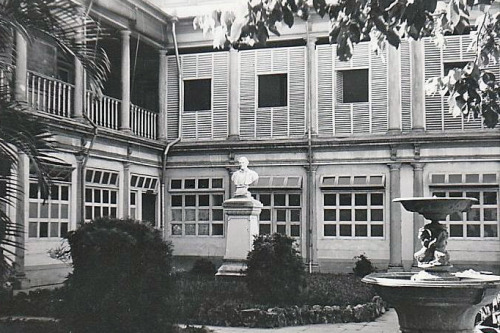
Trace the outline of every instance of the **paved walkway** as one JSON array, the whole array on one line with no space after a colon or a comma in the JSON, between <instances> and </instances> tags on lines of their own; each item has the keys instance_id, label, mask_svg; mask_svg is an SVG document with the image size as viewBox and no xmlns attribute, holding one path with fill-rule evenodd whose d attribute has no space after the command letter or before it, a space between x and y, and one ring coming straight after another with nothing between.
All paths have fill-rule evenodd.
<instances>
[{"instance_id":1,"label":"paved walkway","mask_svg":"<svg viewBox=\"0 0 500 333\"><path fill-rule=\"evenodd\" d=\"M331 324L323 324L287 327L270 329L256 328L232 327L223 327L207 326L216 333L356 333L400 333L399 328L397 315L394 309L390 309L390 310L373 322L353 323Z\"/></svg>"}]
</instances>

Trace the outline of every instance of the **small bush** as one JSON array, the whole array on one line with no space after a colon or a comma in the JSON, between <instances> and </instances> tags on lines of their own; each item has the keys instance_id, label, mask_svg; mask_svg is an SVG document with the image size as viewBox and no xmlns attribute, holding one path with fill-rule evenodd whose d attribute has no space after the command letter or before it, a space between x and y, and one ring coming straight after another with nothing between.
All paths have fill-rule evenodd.
<instances>
[{"instance_id":1,"label":"small bush","mask_svg":"<svg viewBox=\"0 0 500 333\"><path fill-rule=\"evenodd\" d=\"M69 233L68 237L74 269L72 273L65 282L65 289L63 320L72 332L146 333L153 332L157 333L171 331L170 319L171 315L168 311L168 302L167 297L169 293L172 249L171 245L163 241L159 232L148 225L129 220L102 218L83 225L75 231Z\"/></svg>"},{"instance_id":2,"label":"small bush","mask_svg":"<svg viewBox=\"0 0 500 333\"><path fill-rule=\"evenodd\" d=\"M211 276L215 275L216 271L216 269L214 263L207 259L203 258L196 260L190 272L191 273L195 275L211 275Z\"/></svg>"},{"instance_id":3,"label":"small bush","mask_svg":"<svg viewBox=\"0 0 500 333\"><path fill-rule=\"evenodd\" d=\"M376 271L376 267L372 264L371 260L367 258L364 254L359 255L353 258L356 259L355 267L353 269L355 275L359 277L363 277L367 275Z\"/></svg>"},{"instance_id":4,"label":"small bush","mask_svg":"<svg viewBox=\"0 0 500 333\"><path fill-rule=\"evenodd\" d=\"M251 294L259 301L268 303L273 302L289 303L294 301L298 296L305 283L305 273L303 261L297 250L293 246L295 240L287 236L276 233L272 235L260 235L255 237L253 244L253 250L248 254L247 261L248 266L246 279L248 288Z\"/></svg>"}]
</instances>

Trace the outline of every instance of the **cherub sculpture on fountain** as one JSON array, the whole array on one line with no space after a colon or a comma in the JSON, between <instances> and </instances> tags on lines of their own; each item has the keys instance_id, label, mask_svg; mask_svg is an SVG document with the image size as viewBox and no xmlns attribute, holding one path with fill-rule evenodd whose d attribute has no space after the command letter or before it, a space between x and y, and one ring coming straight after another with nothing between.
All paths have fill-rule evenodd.
<instances>
[{"instance_id":1,"label":"cherub sculpture on fountain","mask_svg":"<svg viewBox=\"0 0 500 333\"><path fill-rule=\"evenodd\" d=\"M416 252L414 256L418 263L418 266L424 268L429 268L441 266L449 266L449 255L446 249L448 237L448 233L445 226L436 221L432 221L432 222L419 229L419 233L418 236L422 244L422 249Z\"/></svg>"}]
</instances>

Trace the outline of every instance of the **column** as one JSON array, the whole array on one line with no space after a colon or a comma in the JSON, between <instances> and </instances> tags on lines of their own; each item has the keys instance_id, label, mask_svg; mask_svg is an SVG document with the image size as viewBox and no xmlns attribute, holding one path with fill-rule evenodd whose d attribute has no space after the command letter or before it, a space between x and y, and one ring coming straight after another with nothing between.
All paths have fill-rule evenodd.
<instances>
[{"instance_id":1,"label":"column","mask_svg":"<svg viewBox=\"0 0 500 333\"><path fill-rule=\"evenodd\" d=\"M16 32L16 58L15 81L15 97L17 101L27 101L27 42L22 34Z\"/></svg>"},{"instance_id":2,"label":"column","mask_svg":"<svg viewBox=\"0 0 500 333\"><path fill-rule=\"evenodd\" d=\"M26 278L25 271L25 233L28 226L26 212L26 199L29 187L29 161L25 153L19 152L18 156L17 171L16 169L17 187L18 194L16 197L16 217L15 222L24 230L14 237L19 246L15 248L15 264L14 266L16 278L22 280ZM20 281L21 285L22 281Z\"/></svg>"},{"instance_id":3,"label":"column","mask_svg":"<svg viewBox=\"0 0 500 333\"><path fill-rule=\"evenodd\" d=\"M121 118L120 126L120 130L127 132L130 132L130 38L131 32L128 30L122 30L121 33L122 40L121 65L121 95L122 99L121 110L120 118Z\"/></svg>"},{"instance_id":4,"label":"column","mask_svg":"<svg viewBox=\"0 0 500 333\"><path fill-rule=\"evenodd\" d=\"M390 173L390 244L390 256L389 269L396 270L402 269L402 254L401 215L401 204L397 203L393 203L393 199L400 197L400 173L401 163L389 163Z\"/></svg>"},{"instance_id":5,"label":"column","mask_svg":"<svg viewBox=\"0 0 500 333\"><path fill-rule=\"evenodd\" d=\"M410 42L411 65L412 87L411 89L412 93L411 99L412 105L412 127L413 131L424 131L425 115L425 57L423 40L416 41L412 40Z\"/></svg>"},{"instance_id":6,"label":"column","mask_svg":"<svg viewBox=\"0 0 500 333\"><path fill-rule=\"evenodd\" d=\"M124 218L128 218L130 214L129 215L130 199L130 162L124 162L123 165L123 194L122 217ZM139 213L138 211L137 214Z\"/></svg>"},{"instance_id":7,"label":"column","mask_svg":"<svg viewBox=\"0 0 500 333\"><path fill-rule=\"evenodd\" d=\"M83 164L84 163L85 155L81 153L75 155L77 163L76 170L77 174L76 193L76 221L77 225L84 224L85 214L84 216L85 210L85 172Z\"/></svg>"},{"instance_id":8,"label":"column","mask_svg":"<svg viewBox=\"0 0 500 333\"><path fill-rule=\"evenodd\" d=\"M413 197L423 197L424 194L423 189L423 173L424 163L420 162L411 163L414 171L413 180ZM420 240L418 236L419 229L424 226L424 220L423 216L417 213L413 213L413 218L414 248L414 253L421 249L421 245ZM416 260L414 263L416 264Z\"/></svg>"},{"instance_id":9,"label":"column","mask_svg":"<svg viewBox=\"0 0 500 333\"><path fill-rule=\"evenodd\" d=\"M239 111L240 107L239 98L239 55L237 50L231 47L229 53L229 120L229 126L228 140L239 140Z\"/></svg>"},{"instance_id":10,"label":"column","mask_svg":"<svg viewBox=\"0 0 500 333\"><path fill-rule=\"evenodd\" d=\"M400 51L389 44L387 55L388 73L388 111L389 133L393 134L397 134L401 132L401 74Z\"/></svg>"},{"instance_id":11,"label":"column","mask_svg":"<svg viewBox=\"0 0 500 333\"><path fill-rule=\"evenodd\" d=\"M81 61L76 57L74 57L75 82L74 91L74 105L73 109L72 118L79 119L79 120L83 119L84 105L85 87L84 78L85 76L83 67ZM76 38L79 43L83 42L84 38L82 28L79 28L78 33Z\"/></svg>"},{"instance_id":12,"label":"column","mask_svg":"<svg viewBox=\"0 0 500 333\"><path fill-rule=\"evenodd\" d=\"M159 50L159 83L158 87L159 101L158 128L158 139L164 141L168 140L167 139L167 101L167 50Z\"/></svg>"},{"instance_id":13,"label":"column","mask_svg":"<svg viewBox=\"0 0 500 333\"><path fill-rule=\"evenodd\" d=\"M306 42L307 52L307 71L308 75L307 90L308 91L307 95L308 101L307 105L308 109L307 119L308 125L307 123L308 129L313 137L317 135L318 124L316 103L317 99L317 88L316 55L316 45L317 37L309 37ZM310 24L309 22L306 24Z\"/></svg>"}]
</instances>

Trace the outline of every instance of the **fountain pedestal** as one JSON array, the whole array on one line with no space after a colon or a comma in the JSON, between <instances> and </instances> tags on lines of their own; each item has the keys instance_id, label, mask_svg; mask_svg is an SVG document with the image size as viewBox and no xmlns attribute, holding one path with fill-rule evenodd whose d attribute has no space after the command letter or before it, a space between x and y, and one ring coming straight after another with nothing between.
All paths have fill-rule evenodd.
<instances>
[{"instance_id":1,"label":"fountain pedestal","mask_svg":"<svg viewBox=\"0 0 500 333\"><path fill-rule=\"evenodd\" d=\"M432 221L419 230L419 237L423 248L415 253L415 257L422 271L416 274L410 272L388 273L375 273L367 276L361 281L373 285L377 293L395 309L398 315L401 333L473 333L475 316L483 306L493 301L500 285L500 276L468 271L461 273L449 273L451 266L446 248L448 237L447 227L439 224L439 220L454 212L468 211L476 199L470 198L402 198L393 200L401 203L409 211L418 213Z\"/></svg>"}]
</instances>

